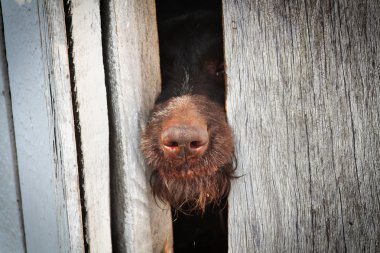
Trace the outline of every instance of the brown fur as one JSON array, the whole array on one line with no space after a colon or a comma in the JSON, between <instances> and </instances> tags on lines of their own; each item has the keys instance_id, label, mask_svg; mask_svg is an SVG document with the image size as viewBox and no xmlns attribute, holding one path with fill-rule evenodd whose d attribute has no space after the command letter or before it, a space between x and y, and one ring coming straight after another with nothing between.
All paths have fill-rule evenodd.
<instances>
[{"instance_id":1,"label":"brown fur","mask_svg":"<svg viewBox=\"0 0 380 253\"><path fill-rule=\"evenodd\" d=\"M234 175L234 170L232 164L234 149L233 137L232 132L227 122L225 112L221 106L205 97L200 95L184 95L186 96L174 97L163 103L159 104L153 109L152 116L145 130L142 135L142 141L141 148L148 164L153 170L151 181L154 196L161 200L166 201L175 209L185 211L193 211L197 210L204 211L207 204L213 203L217 203L228 194L230 187L230 182ZM169 157L165 156L161 146L160 136L164 125L169 121L175 120L177 115L184 114L197 115L199 121L206 122L210 140L206 152L199 157L194 157L186 159Z\"/></svg>"}]
</instances>

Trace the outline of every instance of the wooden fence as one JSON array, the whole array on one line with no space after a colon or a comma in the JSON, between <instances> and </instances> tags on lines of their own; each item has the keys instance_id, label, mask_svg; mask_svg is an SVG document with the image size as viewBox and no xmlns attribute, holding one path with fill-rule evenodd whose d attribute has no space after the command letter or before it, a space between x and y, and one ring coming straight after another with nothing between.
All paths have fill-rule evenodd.
<instances>
[{"instance_id":1,"label":"wooden fence","mask_svg":"<svg viewBox=\"0 0 380 253\"><path fill-rule=\"evenodd\" d=\"M380 1L263 1L224 1L225 54L227 69L228 92L227 105L228 117L235 130L239 173L243 176L233 186L229 201L229 248L233 252L377 252L380 245L380 87Z\"/></svg>"},{"instance_id":2,"label":"wooden fence","mask_svg":"<svg viewBox=\"0 0 380 253\"><path fill-rule=\"evenodd\" d=\"M160 252L164 244L172 242L170 209L162 203L158 206L152 198L149 185L149 175L139 151L139 136L160 87L158 42L154 1L124 0L96 1L1 0L0 65L0 252ZM227 112L229 121L235 132L238 174L242 176L234 181L229 199L229 252L376 252L380 246L380 2L376 0L297 1L255 0L224 0L223 16L227 81Z\"/></svg>"}]
</instances>

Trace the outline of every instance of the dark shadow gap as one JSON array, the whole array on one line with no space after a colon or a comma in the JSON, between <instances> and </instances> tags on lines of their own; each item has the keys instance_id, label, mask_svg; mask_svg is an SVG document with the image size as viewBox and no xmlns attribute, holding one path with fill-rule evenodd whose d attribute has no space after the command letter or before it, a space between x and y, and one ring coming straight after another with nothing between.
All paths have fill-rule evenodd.
<instances>
[{"instance_id":1,"label":"dark shadow gap","mask_svg":"<svg viewBox=\"0 0 380 253\"><path fill-rule=\"evenodd\" d=\"M178 253L193 252L216 252L220 253L224 252L228 252L228 236L227 221L228 209L227 198L224 198L219 205L211 205L207 207L204 214L186 214L173 210L172 211L174 246L174 252ZM158 31L160 38L160 25L169 19L198 11L209 11L221 16L222 8L220 0L211 0L207 1L201 0L185 0L181 1L175 0L156 0ZM222 26L222 19L219 24Z\"/></svg>"},{"instance_id":2,"label":"dark shadow gap","mask_svg":"<svg viewBox=\"0 0 380 253\"><path fill-rule=\"evenodd\" d=\"M87 240L88 236L87 225L87 214L85 202L84 176L83 170L84 166L83 161L82 147L81 136L81 128L80 123L79 112L77 109L78 105L77 100L77 96L75 84L75 67L73 59L73 48L72 29L72 25L71 0L64 0L63 2L65 14L65 22L68 50L69 69L70 75L70 80L72 97L73 113L75 133L76 146L78 167L79 183L80 198L81 204L83 236L84 242L84 246L85 252L90 252L90 246Z\"/></svg>"},{"instance_id":3,"label":"dark shadow gap","mask_svg":"<svg viewBox=\"0 0 380 253\"><path fill-rule=\"evenodd\" d=\"M109 142L110 164L109 166L110 170L110 199L111 221L111 236L113 252L123 252L124 245L122 243L122 239L124 235L121 231L124 231L123 223L121 222L122 218L122 210L118 210L118 206L122 206L117 204L117 199L123 200L123 198L119 198L118 192L122 191L117 187L121 187L120 180L121 176L116 168L119 160L118 152L117 150L118 142L116 134L117 130L117 122L116 117L114 114L115 109L112 100L114 94L117 94L116 88L114 84L114 78L112 75L113 72L112 63L108 60L112 58L112 52L110 49L112 43L111 12L110 1L106 0L100 0L100 9L102 45L103 61L107 99L107 100L109 131Z\"/></svg>"}]
</instances>

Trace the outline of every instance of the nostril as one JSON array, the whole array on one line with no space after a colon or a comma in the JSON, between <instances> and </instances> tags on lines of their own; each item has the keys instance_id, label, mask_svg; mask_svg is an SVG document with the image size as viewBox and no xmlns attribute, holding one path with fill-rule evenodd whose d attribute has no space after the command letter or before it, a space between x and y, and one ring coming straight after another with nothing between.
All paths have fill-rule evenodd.
<instances>
[{"instance_id":1,"label":"nostril","mask_svg":"<svg viewBox=\"0 0 380 253\"><path fill-rule=\"evenodd\" d=\"M168 146L166 147L174 148L179 146L178 142L172 141L170 141L166 143L163 143L163 145Z\"/></svg>"},{"instance_id":2,"label":"nostril","mask_svg":"<svg viewBox=\"0 0 380 253\"><path fill-rule=\"evenodd\" d=\"M204 145L199 141L192 141L190 144L190 148L195 149L199 148L200 147Z\"/></svg>"}]
</instances>

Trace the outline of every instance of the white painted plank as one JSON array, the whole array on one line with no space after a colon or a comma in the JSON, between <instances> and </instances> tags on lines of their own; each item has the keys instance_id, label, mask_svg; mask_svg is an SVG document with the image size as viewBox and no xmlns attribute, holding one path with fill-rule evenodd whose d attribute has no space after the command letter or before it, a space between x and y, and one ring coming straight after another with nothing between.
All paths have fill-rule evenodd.
<instances>
[{"instance_id":1,"label":"white painted plank","mask_svg":"<svg viewBox=\"0 0 380 253\"><path fill-rule=\"evenodd\" d=\"M75 85L75 103L79 118L80 140L84 183L86 218L86 235L90 251L104 253L112 251L111 238L110 207L109 152L109 139L107 102L105 82L103 63L101 33L99 1L73 0L70 3L72 51L73 69L73 77Z\"/></svg>"},{"instance_id":2,"label":"white painted plank","mask_svg":"<svg viewBox=\"0 0 380 253\"><path fill-rule=\"evenodd\" d=\"M83 237L79 193L77 159L74 133L72 105L70 86L64 16L62 1L2 1L5 37L14 122L17 154L22 199L26 246L28 252L83 252Z\"/></svg>"},{"instance_id":3,"label":"white painted plank","mask_svg":"<svg viewBox=\"0 0 380 253\"><path fill-rule=\"evenodd\" d=\"M160 252L166 240L171 244L172 240L172 226L169 207L162 204L158 207L152 197L149 181L151 171L146 168L140 150L140 133L147 119L149 111L153 106L154 100L160 89L160 78L157 29L156 25L155 2L151 0L146 1L134 0L114 0L112 1L104 1L103 11L105 28L103 32L106 45L106 76L109 98L111 144L111 178L113 230L116 234L113 238L113 248L119 252Z\"/></svg>"},{"instance_id":4,"label":"white painted plank","mask_svg":"<svg viewBox=\"0 0 380 253\"><path fill-rule=\"evenodd\" d=\"M265 0L248 1L242 0L230 1L226 0L223 7L225 36L225 52L228 89L227 104L228 118L235 131L239 178L233 184L229 202L229 252L377 252L380 246L380 116L380 16L380 4L379 0L359 1L287 1Z\"/></svg>"},{"instance_id":5,"label":"white painted plank","mask_svg":"<svg viewBox=\"0 0 380 253\"><path fill-rule=\"evenodd\" d=\"M22 217L22 209L18 173L13 124L9 87L8 72L5 55L3 33L0 31L0 249L5 252L25 252L24 235ZM2 18L0 18L0 27L2 27Z\"/></svg>"}]
</instances>

